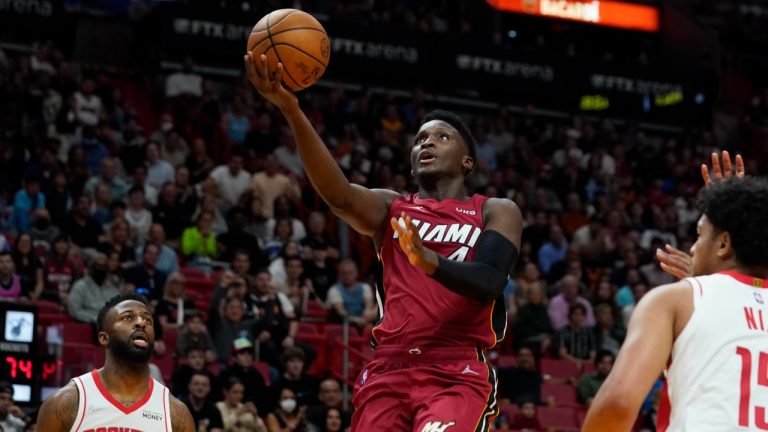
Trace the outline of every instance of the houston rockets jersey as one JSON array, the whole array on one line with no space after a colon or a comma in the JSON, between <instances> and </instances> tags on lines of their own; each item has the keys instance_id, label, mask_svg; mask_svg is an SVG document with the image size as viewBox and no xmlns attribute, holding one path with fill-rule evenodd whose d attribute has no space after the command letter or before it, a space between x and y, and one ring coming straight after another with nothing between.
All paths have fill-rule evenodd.
<instances>
[{"instance_id":1,"label":"houston rockets jersey","mask_svg":"<svg viewBox=\"0 0 768 432\"><path fill-rule=\"evenodd\" d=\"M380 321L373 330L373 345L446 346L476 347L482 350L493 346L503 338L506 327L506 312L503 296L492 302L483 302L465 297L453 292L410 263L400 246L395 232L388 223L379 255L383 270L377 287ZM443 257L458 261L471 261L477 241L483 229L482 207L487 198L480 195L473 195L468 201L423 199L415 194L395 199L390 206L389 216L399 218L402 211L413 219L424 245Z\"/></svg>"},{"instance_id":2,"label":"houston rockets jersey","mask_svg":"<svg viewBox=\"0 0 768 432\"><path fill-rule=\"evenodd\" d=\"M125 407L106 390L97 369L73 379L77 387L79 399L77 416L70 432L156 432L160 431L171 432L170 400L169 391L166 387L149 377L149 387L145 396L129 407Z\"/></svg>"},{"instance_id":3,"label":"houston rockets jersey","mask_svg":"<svg viewBox=\"0 0 768 432\"><path fill-rule=\"evenodd\" d=\"M768 430L768 288L768 281L733 272L722 272L717 274L686 279L693 287L694 312L673 346L671 362L666 372L668 385L662 390L662 401L659 414L659 431L674 432L749 431Z\"/></svg>"}]
</instances>

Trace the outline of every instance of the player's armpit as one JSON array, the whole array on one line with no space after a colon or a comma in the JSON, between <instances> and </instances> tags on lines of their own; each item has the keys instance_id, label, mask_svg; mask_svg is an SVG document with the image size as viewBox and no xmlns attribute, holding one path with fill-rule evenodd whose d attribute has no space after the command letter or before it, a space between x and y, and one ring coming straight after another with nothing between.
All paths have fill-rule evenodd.
<instances>
[{"instance_id":1,"label":"player's armpit","mask_svg":"<svg viewBox=\"0 0 768 432\"><path fill-rule=\"evenodd\" d=\"M178 399L172 396L170 397L171 417L171 423L173 432L195 432L194 420L187 406Z\"/></svg>"},{"instance_id":2,"label":"player's armpit","mask_svg":"<svg viewBox=\"0 0 768 432\"><path fill-rule=\"evenodd\" d=\"M71 430L78 412L79 396L77 389L74 383L70 383L60 390L44 402L41 407L38 416L37 424L38 430L54 432L67 432Z\"/></svg>"},{"instance_id":3,"label":"player's armpit","mask_svg":"<svg viewBox=\"0 0 768 432\"><path fill-rule=\"evenodd\" d=\"M611 372L600 388L590 408L582 432L598 432L629 431L634 423L643 401L662 372L670 356L674 340L676 313L682 301L692 301L691 286L685 281L659 287L650 291L639 303L631 317L625 342L621 349Z\"/></svg>"}]
</instances>

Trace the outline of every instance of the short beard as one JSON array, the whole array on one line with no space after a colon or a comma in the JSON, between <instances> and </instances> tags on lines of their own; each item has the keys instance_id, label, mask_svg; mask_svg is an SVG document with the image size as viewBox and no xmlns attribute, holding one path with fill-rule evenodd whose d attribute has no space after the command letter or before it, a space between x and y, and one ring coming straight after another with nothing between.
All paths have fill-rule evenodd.
<instances>
[{"instance_id":1,"label":"short beard","mask_svg":"<svg viewBox=\"0 0 768 432\"><path fill-rule=\"evenodd\" d=\"M126 342L113 339L110 342L108 349L115 358L131 363L142 364L148 363L154 352L154 342L150 343L146 349L141 349L132 345L130 342L126 343Z\"/></svg>"}]
</instances>

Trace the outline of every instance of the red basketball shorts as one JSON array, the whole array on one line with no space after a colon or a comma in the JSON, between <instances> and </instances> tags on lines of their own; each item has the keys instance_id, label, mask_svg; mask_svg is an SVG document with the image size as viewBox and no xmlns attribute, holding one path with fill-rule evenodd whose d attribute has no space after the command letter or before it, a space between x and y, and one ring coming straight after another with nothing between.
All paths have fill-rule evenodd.
<instances>
[{"instance_id":1,"label":"red basketball shorts","mask_svg":"<svg viewBox=\"0 0 768 432\"><path fill-rule=\"evenodd\" d=\"M352 421L352 432L487 432L498 412L496 401L496 371L484 361L484 356L476 350L437 348L377 347L375 359L360 374L355 385L353 400L355 410Z\"/></svg>"}]
</instances>

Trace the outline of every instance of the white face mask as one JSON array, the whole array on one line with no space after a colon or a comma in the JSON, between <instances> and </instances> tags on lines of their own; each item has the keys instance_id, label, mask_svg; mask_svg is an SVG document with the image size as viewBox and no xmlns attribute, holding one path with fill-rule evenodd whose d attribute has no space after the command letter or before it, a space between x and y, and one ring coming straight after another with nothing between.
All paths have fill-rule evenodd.
<instances>
[{"instance_id":1,"label":"white face mask","mask_svg":"<svg viewBox=\"0 0 768 432\"><path fill-rule=\"evenodd\" d=\"M295 399L285 399L280 402L280 406L282 410L289 413L294 411L296 407L297 403Z\"/></svg>"}]
</instances>

